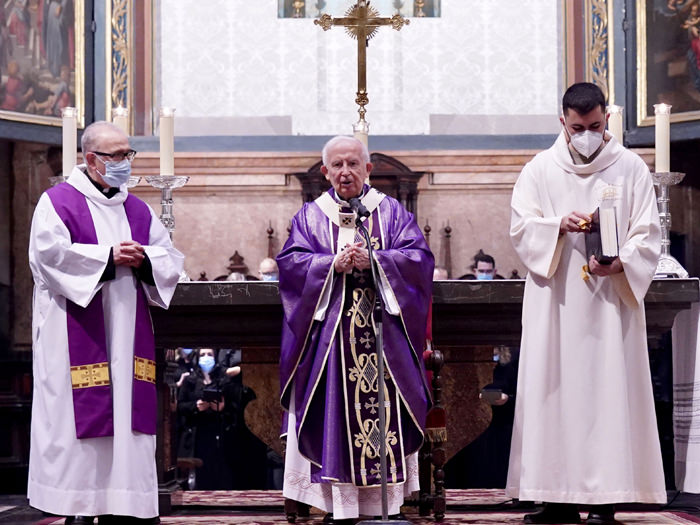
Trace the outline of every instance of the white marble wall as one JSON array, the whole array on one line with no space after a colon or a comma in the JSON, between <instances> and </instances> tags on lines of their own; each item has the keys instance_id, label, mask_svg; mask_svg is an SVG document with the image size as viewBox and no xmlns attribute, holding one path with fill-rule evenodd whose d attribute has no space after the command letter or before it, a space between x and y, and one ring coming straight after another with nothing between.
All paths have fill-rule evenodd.
<instances>
[{"instance_id":1,"label":"white marble wall","mask_svg":"<svg viewBox=\"0 0 700 525\"><path fill-rule=\"evenodd\" d=\"M310 19L278 19L276 0L160 0L158 16L157 67L157 104L177 107L176 131L177 135L222 134L294 134L309 135L349 133L351 123L357 120L355 103L357 43L337 27L325 32ZM383 27L371 41L368 50L368 89L370 100L367 117L373 134L517 134L558 132L560 40L561 2L548 0L442 0L441 18L411 19L411 24L398 32ZM484 126L484 117L488 117L496 125Z\"/></svg>"}]
</instances>

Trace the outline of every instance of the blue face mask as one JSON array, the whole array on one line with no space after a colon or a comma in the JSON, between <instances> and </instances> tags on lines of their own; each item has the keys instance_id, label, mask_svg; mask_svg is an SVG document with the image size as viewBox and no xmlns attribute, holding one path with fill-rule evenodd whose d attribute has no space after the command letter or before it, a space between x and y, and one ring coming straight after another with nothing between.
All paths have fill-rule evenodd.
<instances>
[{"instance_id":1,"label":"blue face mask","mask_svg":"<svg viewBox=\"0 0 700 525\"><path fill-rule=\"evenodd\" d=\"M120 187L128 181L131 174L131 163L128 159L124 159L118 162L114 161L105 161L105 173L103 174L98 171L105 183L112 187Z\"/></svg>"},{"instance_id":2,"label":"blue face mask","mask_svg":"<svg viewBox=\"0 0 700 525\"><path fill-rule=\"evenodd\" d=\"M190 356L193 351L193 349L191 348L182 348L182 353L186 356Z\"/></svg>"},{"instance_id":3,"label":"blue face mask","mask_svg":"<svg viewBox=\"0 0 700 525\"><path fill-rule=\"evenodd\" d=\"M265 281L278 281L278 275L274 273L263 273L262 276L262 280Z\"/></svg>"},{"instance_id":4,"label":"blue face mask","mask_svg":"<svg viewBox=\"0 0 700 525\"><path fill-rule=\"evenodd\" d=\"M215 365L215 361L213 356L206 355L199 358L199 367L207 374L211 372Z\"/></svg>"},{"instance_id":5,"label":"blue face mask","mask_svg":"<svg viewBox=\"0 0 700 525\"><path fill-rule=\"evenodd\" d=\"M477 273L476 278L477 276L477 280L492 280L493 278L493 274L489 273Z\"/></svg>"}]
</instances>

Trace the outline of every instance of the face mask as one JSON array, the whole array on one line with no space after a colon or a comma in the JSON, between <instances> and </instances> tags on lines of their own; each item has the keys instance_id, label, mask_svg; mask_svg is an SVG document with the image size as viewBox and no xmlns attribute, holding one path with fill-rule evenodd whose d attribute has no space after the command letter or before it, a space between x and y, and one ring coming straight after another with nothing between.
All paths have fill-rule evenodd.
<instances>
[{"instance_id":1,"label":"face mask","mask_svg":"<svg viewBox=\"0 0 700 525\"><path fill-rule=\"evenodd\" d=\"M190 355L193 351L193 349L189 348L182 348L182 353L186 356L190 356Z\"/></svg>"},{"instance_id":2,"label":"face mask","mask_svg":"<svg viewBox=\"0 0 700 525\"><path fill-rule=\"evenodd\" d=\"M263 273L262 276L262 280L265 281L277 281L278 279L278 275L274 273Z\"/></svg>"},{"instance_id":3,"label":"face mask","mask_svg":"<svg viewBox=\"0 0 700 525\"><path fill-rule=\"evenodd\" d=\"M206 355L199 358L199 366L205 373L209 374L215 365L215 361L213 356Z\"/></svg>"},{"instance_id":4,"label":"face mask","mask_svg":"<svg viewBox=\"0 0 700 525\"><path fill-rule=\"evenodd\" d=\"M493 274L489 273L477 273L476 278L477 276L477 280L492 280L493 278Z\"/></svg>"},{"instance_id":5,"label":"face mask","mask_svg":"<svg viewBox=\"0 0 700 525\"><path fill-rule=\"evenodd\" d=\"M103 174L98 171L105 183L112 187L120 187L128 181L131 174L131 163L126 159L118 162L114 161L105 161L105 173Z\"/></svg>"},{"instance_id":6,"label":"face mask","mask_svg":"<svg viewBox=\"0 0 700 525\"><path fill-rule=\"evenodd\" d=\"M576 133L570 136L571 143L575 150L585 157L588 158L595 153L603 142L603 134L591 131L590 129L582 132Z\"/></svg>"}]
</instances>

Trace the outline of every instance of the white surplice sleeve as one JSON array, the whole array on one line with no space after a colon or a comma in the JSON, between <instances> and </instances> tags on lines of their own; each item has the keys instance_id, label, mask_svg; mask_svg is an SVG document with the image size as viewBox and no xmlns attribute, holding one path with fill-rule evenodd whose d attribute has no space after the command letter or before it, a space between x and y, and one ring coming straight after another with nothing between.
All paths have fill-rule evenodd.
<instances>
[{"instance_id":1,"label":"white surplice sleeve","mask_svg":"<svg viewBox=\"0 0 700 525\"><path fill-rule=\"evenodd\" d=\"M514 248L529 271L537 275L547 278L551 278L559 263L564 237L559 235L561 217L552 216L548 217L544 216L536 181L536 173L531 164L527 164L523 169L514 187L511 203L511 220L510 235Z\"/></svg>"},{"instance_id":2,"label":"white surplice sleeve","mask_svg":"<svg viewBox=\"0 0 700 525\"><path fill-rule=\"evenodd\" d=\"M46 288L54 295L60 295L85 308L103 285L100 280L108 262L111 247L103 245L72 243L69 231L55 210L47 194L43 194L40 198L34 213L30 234L29 255L30 266L37 286Z\"/></svg>"},{"instance_id":3,"label":"white surplice sleeve","mask_svg":"<svg viewBox=\"0 0 700 525\"><path fill-rule=\"evenodd\" d=\"M634 168L629 170L635 179L632 189L632 201L629 205L629 226L624 238L620 239L619 257L625 272L612 276L615 289L628 306L635 307L642 303L655 272L660 255L661 245L661 234L656 197L652 180L647 167L642 160L638 159Z\"/></svg>"},{"instance_id":4,"label":"white surplice sleeve","mask_svg":"<svg viewBox=\"0 0 700 525\"><path fill-rule=\"evenodd\" d=\"M155 286L142 283L150 304L167 309L172 298L184 265L184 255L173 246L168 233L160 220L149 206L149 210L152 216L149 234L149 245L144 247L146 254L151 262L153 279Z\"/></svg>"}]
</instances>

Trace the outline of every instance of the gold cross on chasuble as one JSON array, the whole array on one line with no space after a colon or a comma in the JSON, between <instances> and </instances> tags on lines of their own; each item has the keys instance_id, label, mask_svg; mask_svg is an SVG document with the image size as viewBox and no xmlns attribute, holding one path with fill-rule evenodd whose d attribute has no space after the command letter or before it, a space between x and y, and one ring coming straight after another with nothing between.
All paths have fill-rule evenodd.
<instances>
[{"instance_id":1,"label":"gold cross on chasuble","mask_svg":"<svg viewBox=\"0 0 700 525\"><path fill-rule=\"evenodd\" d=\"M378 17L379 13L369 5L371 0L358 0L355 5L347 10L345 17L334 18L327 14L323 14L320 19L314 20L314 24L319 25L327 32L333 25L346 27L346 32L352 37L357 39L358 45L357 59L358 63L358 88L355 102L361 107L358 111L362 122L366 112L365 105L369 103L366 86L366 50L369 39L373 37L380 26L391 25L394 30L400 30L404 25L408 25L410 21L397 14L391 17Z\"/></svg>"}]
</instances>

